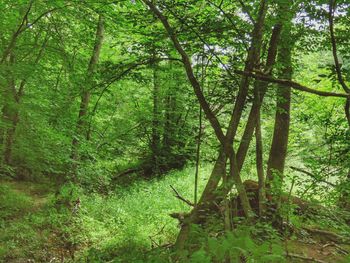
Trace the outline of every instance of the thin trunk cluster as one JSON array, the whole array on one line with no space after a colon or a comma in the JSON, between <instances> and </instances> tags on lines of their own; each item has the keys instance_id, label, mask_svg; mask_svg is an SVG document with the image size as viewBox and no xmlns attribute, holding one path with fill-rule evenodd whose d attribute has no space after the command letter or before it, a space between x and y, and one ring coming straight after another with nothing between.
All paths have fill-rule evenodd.
<instances>
[{"instance_id":1,"label":"thin trunk cluster","mask_svg":"<svg viewBox=\"0 0 350 263\"><path fill-rule=\"evenodd\" d=\"M249 75L243 74L241 80L237 97L226 134L224 134L222 127L203 94L200 84L194 74L189 56L183 48L168 20L152 1L144 0L155 16L159 18L182 59L186 73L205 115L212 127L218 140L221 144L221 150L207 184L197 204L184 220L176 244L177 249L182 250L185 246L190 230L191 224L196 224L202 221L206 214L217 200L226 199L233 186L237 189L241 206L247 218L251 218L254 214L242 181L240 174L249 145L255 130L256 148L256 162L259 185L259 215L264 214L266 201L263 150L263 142L261 130L260 112L263 99L269 83L256 79L253 84L254 90L254 100L237 154L234 149L233 144L246 103L251 79ZM278 46L279 42L291 43L290 31L291 27L290 23L292 16L290 7L280 5L278 21L272 32L268 54L264 69L263 76L271 76L276 59L277 48L278 52L279 78L291 80L291 44L283 44ZM279 87L277 91L277 99L274 136L267 168L267 178L271 181L273 175L272 171L278 170L282 174L286 157L289 126L291 88ZM268 1L261 0L258 13L251 36L251 43L243 72L251 73L261 64L260 59L265 18L268 8ZM229 215L226 204L225 209L225 225L229 228L230 223L228 219ZM226 168L227 160L229 164L227 173ZM220 179L224 182L219 186Z\"/></svg>"}]
</instances>

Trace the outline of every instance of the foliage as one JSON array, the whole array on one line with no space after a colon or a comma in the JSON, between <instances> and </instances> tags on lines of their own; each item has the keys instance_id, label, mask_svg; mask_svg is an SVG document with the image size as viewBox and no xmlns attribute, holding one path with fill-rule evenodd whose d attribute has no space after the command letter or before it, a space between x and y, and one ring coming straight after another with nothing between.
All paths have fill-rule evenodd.
<instances>
[{"instance_id":1,"label":"foliage","mask_svg":"<svg viewBox=\"0 0 350 263\"><path fill-rule=\"evenodd\" d=\"M105 262L169 262L176 256L171 248L183 223L168 217L171 212L188 213L192 208L180 198L192 202L203 193L204 207L208 204L210 212L197 221L189 238L194 244L185 250L184 260L192 262L225 262L229 258L235 262L284 262L285 249L282 245L286 238L299 239L298 231L306 226L313 226L347 236L350 219L350 156L349 101L350 55L349 51L350 5L349 0L327 1L322 0L300 1L275 0L223 1L212 0L106 1L64 1L2 0L0 24L0 180L9 179L0 185L0 259L24 261L31 259L46 262L53 260ZM259 205L276 204L272 217L262 211L254 226L232 216L235 212L246 214L250 204L242 184L247 179L258 181L266 180L266 200L251 205L257 212ZM304 215L292 200L295 196L312 208ZM217 162L219 169L211 171L222 149L228 162ZM221 207L228 199L241 201L236 210L231 203ZM234 231L224 231L228 221L235 227ZM195 180L196 169L199 169L199 179ZM311 211L313 207L320 210L317 214Z\"/></svg>"}]
</instances>

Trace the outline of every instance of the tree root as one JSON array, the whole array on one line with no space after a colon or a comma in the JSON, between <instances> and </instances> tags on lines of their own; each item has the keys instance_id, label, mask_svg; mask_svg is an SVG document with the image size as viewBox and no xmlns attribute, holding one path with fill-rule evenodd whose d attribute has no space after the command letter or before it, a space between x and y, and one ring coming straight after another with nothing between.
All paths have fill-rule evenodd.
<instances>
[{"instance_id":1,"label":"tree root","mask_svg":"<svg viewBox=\"0 0 350 263\"><path fill-rule=\"evenodd\" d=\"M314 262L321 263L328 263L325 261L321 260L311 257L309 257L297 254L292 253L288 253L284 255L287 257L301 259Z\"/></svg>"},{"instance_id":2,"label":"tree root","mask_svg":"<svg viewBox=\"0 0 350 263\"><path fill-rule=\"evenodd\" d=\"M347 238L331 231L324 230L320 229L316 229L308 227L303 227L303 229L310 233L319 235L325 238L326 239L339 244L350 244L350 240Z\"/></svg>"}]
</instances>

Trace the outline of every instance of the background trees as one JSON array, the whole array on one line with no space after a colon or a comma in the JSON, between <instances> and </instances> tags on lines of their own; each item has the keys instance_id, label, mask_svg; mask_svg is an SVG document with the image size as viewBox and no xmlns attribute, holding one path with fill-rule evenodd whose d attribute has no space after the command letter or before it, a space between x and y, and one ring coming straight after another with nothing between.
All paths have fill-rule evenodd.
<instances>
[{"instance_id":1,"label":"background trees","mask_svg":"<svg viewBox=\"0 0 350 263\"><path fill-rule=\"evenodd\" d=\"M56 0L49 3L41 1L2 1L0 6L4 14L1 19L0 56L1 119L0 124L1 159L1 177L18 180L54 183L59 196L69 184L74 189L66 196L72 203L76 186L86 195L95 192L109 196L118 189L126 189L140 179L164 178L175 169L186 171L195 164L197 170L185 175L194 179L187 186L191 195L186 196L186 204L195 204L187 214L173 215L181 221L181 230L175 246L181 251L186 248L198 226L203 226L218 209L222 212L226 231L230 231L237 215L249 218L250 222L266 218L283 226L285 193L303 198L329 202L341 209L348 209L350 168L349 155L349 56L348 52L349 6L348 1L296 1L276 0L228 1L129 1L86 3ZM258 204L250 200L248 183L243 184L246 179L257 181ZM210 175L207 168L205 180L201 176L201 166L212 167Z\"/></svg>"}]
</instances>

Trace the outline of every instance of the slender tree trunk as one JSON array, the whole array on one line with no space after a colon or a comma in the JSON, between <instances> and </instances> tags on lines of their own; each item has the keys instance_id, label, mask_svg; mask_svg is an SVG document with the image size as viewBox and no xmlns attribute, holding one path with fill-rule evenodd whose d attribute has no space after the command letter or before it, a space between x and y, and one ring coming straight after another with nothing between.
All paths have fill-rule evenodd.
<instances>
[{"instance_id":1,"label":"slender tree trunk","mask_svg":"<svg viewBox=\"0 0 350 263\"><path fill-rule=\"evenodd\" d=\"M162 150L165 154L170 153L171 149L172 144L173 146L173 138L171 138L175 135L173 133L175 132L174 125L176 121L175 110L176 112L176 94L174 91L175 87L171 86L167 91L167 94L165 98L165 116L163 132ZM172 75L171 73L171 79L175 80L176 78L173 73ZM172 64L170 61L170 69L172 73Z\"/></svg>"},{"instance_id":2,"label":"slender tree trunk","mask_svg":"<svg viewBox=\"0 0 350 263\"><path fill-rule=\"evenodd\" d=\"M268 161L267 174L267 184L269 189L273 180L278 180L277 185L278 183L277 191L281 191L281 185L283 181L283 174L287 152L290 118L291 94L291 87L277 87L277 97L274 132ZM278 52L278 63L280 67L279 78L284 79L291 80L292 76L292 51L293 41L291 36L291 32L293 13L289 4L287 3L281 3L280 7L284 22L281 34L281 43Z\"/></svg>"},{"instance_id":3,"label":"slender tree trunk","mask_svg":"<svg viewBox=\"0 0 350 263\"><path fill-rule=\"evenodd\" d=\"M12 165L12 151L13 145L15 138L16 129L19 122L19 109L22 97L24 93L24 89L27 82L29 76L25 76L20 82L17 89L16 86L16 82L10 69L7 71L8 76L7 87L4 93L5 102L2 111L2 117L4 121L5 127L1 132L1 141L4 145L3 151L4 153L4 163L8 165ZM49 38L47 33L41 47L35 59L34 64L37 64L40 60L46 47L47 42ZM15 63L15 56L11 53L9 56L8 66L11 68Z\"/></svg>"},{"instance_id":4,"label":"slender tree trunk","mask_svg":"<svg viewBox=\"0 0 350 263\"><path fill-rule=\"evenodd\" d=\"M194 75L190 60L187 54L182 47L168 21L151 1L144 0L151 10L160 20L167 31L176 49L182 58L187 75L201 106L206 116L213 128L217 137L221 144L223 149L220 154L220 157L216 163L213 172L198 204L186 219L181 230L176 243L176 247L180 250L182 250L189 232L190 224L198 222L199 218L212 202L211 197L215 196L214 192L217 187L219 180L224 176L227 157L229 157L230 163L230 180L233 180L237 188L242 201L242 205L248 218L253 214L248 199L246 192L242 183L237 165L236 156L232 145L234 136L236 132L245 102L248 90L249 83L248 78L242 78L239 94L239 100L237 99L228 130L225 136L221 126L215 115L210 108L201 90L200 84ZM248 69L252 70L259 59L263 26L267 8L266 2L261 0L261 2L258 19L254 27L252 46L247 57Z\"/></svg>"},{"instance_id":5,"label":"slender tree trunk","mask_svg":"<svg viewBox=\"0 0 350 263\"><path fill-rule=\"evenodd\" d=\"M202 111L201 107L199 107L199 111L198 122L199 120L198 127L197 143L196 150L196 155L195 174L195 178L194 197L194 204L196 205L198 200L197 196L198 190L198 182L199 174L200 156L200 150L202 135Z\"/></svg>"},{"instance_id":6,"label":"slender tree trunk","mask_svg":"<svg viewBox=\"0 0 350 263\"><path fill-rule=\"evenodd\" d=\"M198 197L197 198L198 190L198 181L199 175L200 155L200 149L202 137L202 109L199 104L198 124L197 146L196 149L196 156L195 175L194 195L194 204L197 205ZM201 64L201 85L203 91L205 83L205 72L204 59L204 55L202 55ZM203 53L204 51L204 46L203 48Z\"/></svg>"},{"instance_id":7,"label":"slender tree trunk","mask_svg":"<svg viewBox=\"0 0 350 263\"><path fill-rule=\"evenodd\" d=\"M153 93L152 91L153 103L152 136L151 140L152 160L152 175L160 175L160 164L161 160L160 149L161 144L160 143L160 120L161 116L160 111L160 96L159 71L158 66L159 68L158 62L156 62L156 54L154 50L153 57L154 62L152 66L153 74Z\"/></svg>"},{"instance_id":8,"label":"slender tree trunk","mask_svg":"<svg viewBox=\"0 0 350 263\"><path fill-rule=\"evenodd\" d=\"M4 151L4 163L7 165L11 165L12 163L12 150L13 146L12 146L14 141L15 135L16 130L19 119L18 109L16 112L11 117L11 121L10 126L7 130L6 133L6 137Z\"/></svg>"},{"instance_id":9,"label":"slender tree trunk","mask_svg":"<svg viewBox=\"0 0 350 263\"><path fill-rule=\"evenodd\" d=\"M94 48L90 60L87 71L87 74L84 82L84 86L82 90L80 106L76 128L76 134L73 139L72 144L72 160L76 162L79 158L78 150L79 146L79 140L83 138L89 139L90 136L87 127L86 119L88 112L88 108L91 94L90 91L93 86L92 81L93 76L99 59L100 53L102 46L104 34L104 19L102 15L99 15L99 18L97 26L96 33ZM75 164L72 170L75 170L76 166Z\"/></svg>"},{"instance_id":10,"label":"slender tree trunk","mask_svg":"<svg viewBox=\"0 0 350 263\"><path fill-rule=\"evenodd\" d=\"M259 194L258 192L259 200L259 216L261 216L265 213L266 207L265 208L266 201L265 180L263 164L263 146L262 142L261 125L261 118L260 113L261 109L260 104L261 102L260 93L261 92L257 89L254 90L255 101L258 106L255 132L256 144L256 166L258 178Z\"/></svg>"},{"instance_id":11,"label":"slender tree trunk","mask_svg":"<svg viewBox=\"0 0 350 263\"><path fill-rule=\"evenodd\" d=\"M242 169L244 162L250 143L252 139L257 120L258 114L259 105L262 104L263 99L265 95L269 83L255 80L254 85L254 90L258 89L260 92L260 102L254 100L251 108L246 126L237 152L237 162L240 171ZM274 27L270 40L267 59L264 71L271 75L272 70L275 64L276 57L277 53L277 49L279 41L282 25L277 23Z\"/></svg>"}]
</instances>

